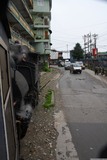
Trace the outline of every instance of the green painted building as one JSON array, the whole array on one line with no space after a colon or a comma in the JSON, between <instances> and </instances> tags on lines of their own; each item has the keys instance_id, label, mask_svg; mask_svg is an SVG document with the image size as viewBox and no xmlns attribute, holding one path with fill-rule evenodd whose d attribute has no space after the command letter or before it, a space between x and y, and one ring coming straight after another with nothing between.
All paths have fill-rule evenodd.
<instances>
[{"instance_id":1,"label":"green painted building","mask_svg":"<svg viewBox=\"0 0 107 160\"><path fill-rule=\"evenodd\" d=\"M35 35L35 39L33 43L31 44L35 47L33 48L36 48L37 52L39 52L42 58L43 59L47 59L49 54L50 54L51 44L51 34L52 32L50 28L51 15L52 1L53 0L33 0L33 10L32 8L31 13L33 18L33 22L34 22L32 27Z\"/></svg>"},{"instance_id":2,"label":"green painted building","mask_svg":"<svg viewBox=\"0 0 107 160\"><path fill-rule=\"evenodd\" d=\"M51 34L52 32L50 28L51 15L52 1L53 0L11 0L9 1L8 10L8 18L11 31L11 35L10 43L14 43L15 41L19 41L19 43L23 45L27 45L31 51L36 52L38 52L41 56L41 60L43 56L46 60L49 54L50 54L51 44Z\"/></svg>"}]
</instances>

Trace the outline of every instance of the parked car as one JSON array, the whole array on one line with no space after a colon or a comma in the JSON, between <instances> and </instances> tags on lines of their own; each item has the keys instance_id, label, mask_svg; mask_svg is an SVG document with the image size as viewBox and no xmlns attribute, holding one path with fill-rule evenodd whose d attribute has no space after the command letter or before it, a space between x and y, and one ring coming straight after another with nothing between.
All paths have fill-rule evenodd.
<instances>
[{"instance_id":1,"label":"parked car","mask_svg":"<svg viewBox=\"0 0 107 160\"><path fill-rule=\"evenodd\" d=\"M71 65L71 62L70 61L66 61L65 64L64 68L66 69L64 70L69 70Z\"/></svg>"},{"instance_id":2,"label":"parked car","mask_svg":"<svg viewBox=\"0 0 107 160\"><path fill-rule=\"evenodd\" d=\"M83 69L85 69L85 66L82 61L76 61L75 63L79 64L82 68Z\"/></svg>"},{"instance_id":3,"label":"parked car","mask_svg":"<svg viewBox=\"0 0 107 160\"><path fill-rule=\"evenodd\" d=\"M64 67L64 61L60 60L58 62L58 66L60 67Z\"/></svg>"},{"instance_id":4,"label":"parked car","mask_svg":"<svg viewBox=\"0 0 107 160\"><path fill-rule=\"evenodd\" d=\"M74 73L72 74L76 73L80 73L81 75L82 71L82 67L77 63L73 63L70 67L70 73Z\"/></svg>"}]
</instances>

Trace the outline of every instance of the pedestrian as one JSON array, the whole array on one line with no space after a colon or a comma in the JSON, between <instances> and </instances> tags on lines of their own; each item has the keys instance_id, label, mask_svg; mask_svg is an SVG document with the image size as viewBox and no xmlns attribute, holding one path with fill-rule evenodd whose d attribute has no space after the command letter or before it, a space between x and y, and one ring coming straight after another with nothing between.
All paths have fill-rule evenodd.
<instances>
[{"instance_id":1,"label":"pedestrian","mask_svg":"<svg viewBox=\"0 0 107 160\"><path fill-rule=\"evenodd\" d=\"M95 75L98 75L98 71L99 67L97 66L95 66L95 71L94 69Z\"/></svg>"}]
</instances>

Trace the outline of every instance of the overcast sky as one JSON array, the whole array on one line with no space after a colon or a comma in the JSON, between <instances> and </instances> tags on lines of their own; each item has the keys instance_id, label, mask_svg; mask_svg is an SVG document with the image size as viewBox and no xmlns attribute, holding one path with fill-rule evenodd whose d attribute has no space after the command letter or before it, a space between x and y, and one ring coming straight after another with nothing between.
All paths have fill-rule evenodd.
<instances>
[{"instance_id":1,"label":"overcast sky","mask_svg":"<svg viewBox=\"0 0 107 160\"><path fill-rule=\"evenodd\" d=\"M72 50L77 42L81 44L82 48L83 46L83 36L88 34L89 33L94 34L98 34L97 42L97 46L100 52L101 51L107 51L107 2L98 0L52 0L52 8L51 12L52 14L51 24L52 36L51 34L52 49L56 49L60 51L63 50Z\"/></svg>"}]
</instances>

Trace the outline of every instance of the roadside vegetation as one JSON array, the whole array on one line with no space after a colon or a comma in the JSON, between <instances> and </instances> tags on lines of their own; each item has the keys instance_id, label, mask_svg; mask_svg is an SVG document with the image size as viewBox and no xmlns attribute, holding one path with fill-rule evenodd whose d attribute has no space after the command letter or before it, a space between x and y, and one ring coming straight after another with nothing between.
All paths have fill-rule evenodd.
<instances>
[{"instance_id":1,"label":"roadside vegetation","mask_svg":"<svg viewBox=\"0 0 107 160\"><path fill-rule=\"evenodd\" d=\"M43 66L43 71L46 72L51 72L51 68L50 70L48 63L46 61Z\"/></svg>"},{"instance_id":2,"label":"roadside vegetation","mask_svg":"<svg viewBox=\"0 0 107 160\"><path fill-rule=\"evenodd\" d=\"M53 105L53 99L52 101L53 97L53 91L52 90L48 90L48 91L45 97L45 101L43 105L44 108L51 109L49 108L53 107L54 103Z\"/></svg>"},{"instance_id":3,"label":"roadside vegetation","mask_svg":"<svg viewBox=\"0 0 107 160\"><path fill-rule=\"evenodd\" d=\"M80 44L78 43L77 42L73 50L70 51L70 53L72 56L74 60L79 60L77 61L84 59L84 55L83 54L84 52Z\"/></svg>"}]
</instances>

